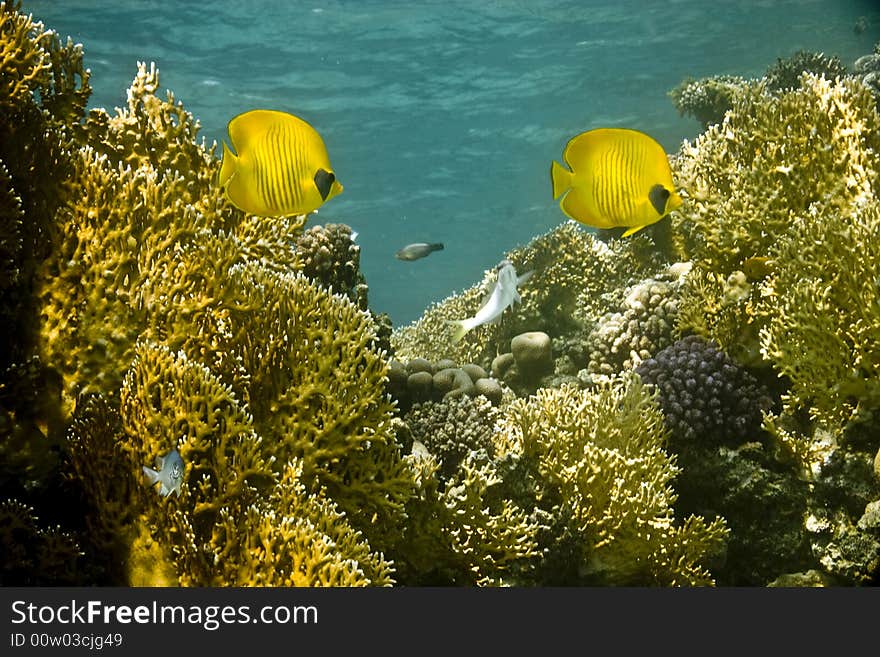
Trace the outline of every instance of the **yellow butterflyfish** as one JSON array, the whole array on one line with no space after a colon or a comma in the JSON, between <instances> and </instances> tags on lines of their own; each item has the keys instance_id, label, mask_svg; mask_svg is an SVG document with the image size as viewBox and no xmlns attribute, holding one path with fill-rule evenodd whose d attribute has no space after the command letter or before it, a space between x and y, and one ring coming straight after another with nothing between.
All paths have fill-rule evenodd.
<instances>
[{"instance_id":1,"label":"yellow butterflyfish","mask_svg":"<svg viewBox=\"0 0 880 657\"><path fill-rule=\"evenodd\" d=\"M657 221L682 204L682 199L675 190L670 167L666 154L660 144L648 135L637 130L616 128L601 128L584 132L571 139L564 150L563 158L571 171L553 160L551 167L551 176L554 199L563 196L559 204L566 215L584 224L598 228L628 227L623 236L628 236Z\"/></svg>"},{"instance_id":2,"label":"yellow butterflyfish","mask_svg":"<svg viewBox=\"0 0 880 657\"><path fill-rule=\"evenodd\" d=\"M237 115L228 123L228 132L235 154L224 141L219 183L230 202L243 211L261 216L278 216L310 213L343 190L332 169L324 142L315 129L305 121L289 113L272 110L256 109Z\"/></svg>"}]
</instances>

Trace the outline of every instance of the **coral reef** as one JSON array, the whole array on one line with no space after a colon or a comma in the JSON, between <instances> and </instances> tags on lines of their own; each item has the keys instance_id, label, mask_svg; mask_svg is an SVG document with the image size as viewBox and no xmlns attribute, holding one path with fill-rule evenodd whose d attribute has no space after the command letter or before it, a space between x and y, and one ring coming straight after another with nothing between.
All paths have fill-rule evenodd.
<instances>
[{"instance_id":1,"label":"coral reef","mask_svg":"<svg viewBox=\"0 0 880 657\"><path fill-rule=\"evenodd\" d=\"M515 365L522 376L526 378L534 379L553 371L554 364L551 338L546 333L538 331L531 331L514 336L510 344L511 351Z\"/></svg>"},{"instance_id":2,"label":"coral reef","mask_svg":"<svg viewBox=\"0 0 880 657\"><path fill-rule=\"evenodd\" d=\"M681 116L690 116L703 124L704 129L723 120L725 113L732 107L734 98L746 81L741 77L729 75L718 75L696 80L692 78L685 79L675 88L668 93L675 107Z\"/></svg>"},{"instance_id":3,"label":"coral reef","mask_svg":"<svg viewBox=\"0 0 880 657\"><path fill-rule=\"evenodd\" d=\"M484 398L460 396L445 399L439 402L427 402L415 405L403 418L411 433L413 441L418 440L431 455L435 457L439 465L438 476L443 481L447 481L456 473L465 457L472 451L482 450L488 454L493 452L491 439L497 414L492 405Z\"/></svg>"},{"instance_id":4,"label":"coral reef","mask_svg":"<svg viewBox=\"0 0 880 657\"><path fill-rule=\"evenodd\" d=\"M733 75L716 75L699 79L687 78L667 94L681 116L687 115L701 122L704 130L711 125L721 123L725 114L734 106L737 96L751 83L744 78ZM766 70L763 79L769 92L787 91L798 87L800 76L805 72L832 80L846 74L846 68L837 57L828 57L822 53L815 53L801 50L786 58L780 58Z\"/></svg>"},{"instance_id":5,"label":"coral reef","mask_svg":"<svg viewBox=\"0 0 880 657\"><path fill-rule=\"evenodd\" d=\"M875 156L880 146L880 118L871 92L857 79L846 77L833 82L804 73L799 88L770 95L761 81L745 89L721 125L711 127L693 145L685 144L676 163L689 197L677 218L683 237L679 245L695 263L694 282L680 304L686 324L747 361L754 361L759 346L762 358L791 380L793 389L786 405L790 411L803 407L830 427L876 406L873 375L871 326L876 326L876 254L871 251L877 224ZM849 255L854 249L863 254L854 263ZM771 184L774 194L763 192Z\"/></svg>"},{"instance_id":6,"label":"coral reef","mask_svg":"<svg viewBox=\"0 0 880 657\"><path fill-rule=\"evenodd\" d=\"M331 224L311 226L297 239L296 248L295 267L309 278L337 292L345 294L363 310L367 310L366 284L359 270L360 248L354 241L351 228L343 224Z\"/></svg>"},{"instance_id":7,"label":"coral reef","mask_svg":"<svg viewBox=\"0 0 880 657\"><path fill-rule=\"evenodd\" d=\"M465 396L473 397L481 395L497 406L502 400L504 390L499 382L489 377L484 368L472 363L466 363L459 366L454 360L444 359L432 363L425 358L413 358L404 363L394 359L389 362L388 381L388 391L397 403L397 408L400 413L405 413L416 403Z\"/></svg>"},{"instance_id":8,"label":"coral reef","mask_svg":"<svg viewBox=\"0 0 880 657\"><path fill-rule=\"evenodd\" d=\"M684 236L682 259L693 259L696 266L725 276L742 268L745 259L764 256L776 258L775 246L785 243L797 223L796 219L808 213L831 215L850 205L859 204L872 193L873 153L880 144L877 113L873 97L865 86L850 77L833 82L805 73L798 89L769 95L763 82L746 85L722 123L710 127L694 144L685 143L675 161L678 179L689 197L675 217L677 229ZM772 195L765 192L768 186L776 191Z\"/></svg>"},{"instance_id":9,"label":"coral reef","mask_svg":"<svg viewBox=\"0 0 880 657\"><path fill-rule=\"evenodd\" d=\"M0 564L0 586L73 586L82 584L82 554L73 536L58 527L42 527L32 508L15 500L0 501L0 547L4 556Z\"/></svg>"},{"instance_id":10,"label":"coral reef","mask_svg":"<svg viewBox=\"0 0 880 657\"><path fill-rule=\"evenodd\" d=\"M761 350L791 382L789 397L793 406L805 405L812 415L829 426L859 418L880 408L880 292L877 285L880 275L880 203L872 196L854 207L841 209L834 217L834 227L830 228L827 220L811 213L801 218L794 229L792 238L779 246L778 260L791 264L779 267L773 279L773 290L762 313L765 318L760 334Z\"/></svg>"},{"instance_id":11,"label":"coral reef","mask_svg":"<svg viewBox=\"0 0 880 657\"><path fill-rule=\"evenodd\" d=\"M424 404L414 408L398 426L399 442L412 445L408 461L416 473L416 490L406 506L407 521L399 542L390 553L402 582L411 585L503 585L528 583L536 561L540 555L537 542L541 526L540 518L517 505L506 493L502 464L497 460L493 444L489 440L498 413L486 400L459 397ZM431 446L431 452L422 439Z\"/></svg>"},{"instance_id":12,"label":"coral reef","mask_svg":"<svg viewBox=\"0 0 880 657\"><path fill-rule=\"evenodd\" d=\"M875 96L880 97L880 42L875 45L873 53L858 58L854 63L853 67L855 75L861 78L862 82L871 89Z\"/></svg>"},{"instance_id":13,"label":"coral reef","mask_svg":"<svg viewBox=\"0 0 880 657\"><path fill-rule=\"evenodd\" d=\"M586 365L587 372L595 377L609 377L618 372L632 368L670 344L674 341L678 304L678 292L684 277L690 270L690 263L678 263L653 277L643 280L627 289L625 298L615 310L602 316L586 337L584 348L588 359Z\"/></svg>"},{"instance_id":14,"label":"coral reef","mask_svg":"<svg viewBox=\"0 0 880 657\"><path fill-rule=\"evenodd\" d=\"M743 440L735 447L720 444L711 432L706 432L690 443L670 440L670 446L675 449L677 463L681 469L674 482L677 498L675 505L676 514L717 515L725 518L729 531L725 561L712 570L717 584L727 586L764 586L780 573L795 569L818 566L810 550L809 533L805 524L809 486L794 470L776 461L772 447L765 446L766 438L757 429L752 436Z\"/></svg>"},{"instance_id":15,"label":"coral reef","mask_svg":"<svg viewBox=\"0 0 880 657\"><path fill-rule=\"evenodd\" d=\"M546 577L570 583L628 585L705 585L714 582L707 566L721 554L727 533L723 520L690 516L677 525L672 508L676 498L671 485L678 469L664 449L665 433L662 416L652 397L637 380L625 379L602 385L593 391L582 391L572 386L539 390L536 395L510 404L494 438L499 457L515 460L520 495L540 505L548 515L550 529L541 544L547 549L543 562L559 570Z\"/></svg>"},{"instance_id":16,"label":"coral reef","mask_svg":"<svg viewBox=\"0 0 880 657\"><path fill-rule=\"evenodd\" d=\"M666 221L627 240L567 222L506 254L519 274L534 272L521 290L522 303L453 345L447 321L472 316L493 284L493 271L481 282L430 307L416 323L396 329L370 310L353 232L344 224L310 225L314 216L251 216L230 205L214 182L220 163L199 134L199 123L170 92L161 95L156 65L139 64L122 110L85 109L90 89L81 48L21 13L19 2L0 6L0 338L0 578L5 585L271 586L504 585L866 585L880 581L880 337L880 223L875 58L862 58L850 77L837 59L803 52L773 65L760 81L724 76L686 82L671 94L677 107L709 126L671 158L686 203ZM143 469L173 449L182 460L180 494L163 497L150 486Z\"/></svg>"},{"instance_id":17,"label":"coral reef","mask_svg":"<svg viewBox=\"0 0 880 657\"><path fill-rule=\"evenodd\" d=\"M451 329L443 322L474 315L493 282L492 272L487 272L484 282L431 305L418 320L409 325L396 328L392 336L392 343L398 358L451 359L458 362L473 362L487 369L495 355L507 351L510 340L516 335L530 331L542 331L554 338L578 329L604 312L621 297L620 288L652 274L664 264L664 256L657 251L648 235L638 235L631 239L606 243L579 227L578 222L568 221L506 254L520 274L529 270L535 273L521 288L522 304L512 312L506 312L498 323L481 326L469 332L466 338L454 345L450 343Z\"/></svg>"},{"instance_id":18,"label":"coral reef","mask_svg":"<svg viewBox=\"0 0 880 657\"><path fill-rule=\"evenodd\" d=\"M390 583L390 565L370 551L369 547L322 492L308 494L300 460L293 457L279 461L278 447L255 433L253 420L234 393L204 366L166 348L148 343L138 344L136 358L126 376L121 395L122 429L128 438L123 445L132 470L177 446L186 466L181 497L161 498L143 485L137 490L153 535L171 549L181 585L342 585Z\"/></svg>"},{"instance_id":19,"label":"coral reef","mask_svg":"<svg viewBox=\"0 0 880 657\"><path fill-rule=\"evenodd\" d=\"M846 68L837 56L826 56L825 54L800 50L785 58L778 58L776 62L767 69L764 75L768 90L772 92L786 91L797 88L800 84L800 78L803 73L807 72L815 76L833 80L847 74Z\"/></svg>"}]
</instances>

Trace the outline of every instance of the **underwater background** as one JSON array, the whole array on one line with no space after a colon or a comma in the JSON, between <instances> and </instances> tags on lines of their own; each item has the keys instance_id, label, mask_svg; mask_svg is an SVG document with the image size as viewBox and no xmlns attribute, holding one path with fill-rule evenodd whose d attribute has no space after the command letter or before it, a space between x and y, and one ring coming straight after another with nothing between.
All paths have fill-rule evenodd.
<instances>
[{"instance_id":1,"label":"underwater background","mask_svg":"<svg viewBox=\"0 0 880 657\"><path fill-rule=\"evenodd\" d=\"M396 326L414 321L429 304L465 288L503 258L505 252L554 227L565 218L550 192L549 166L573 135L595 127L614 126L643 129L671 152L701 131L700 123L677 112L667 94L685 78L714 75L759 76L777 59L804 50L836 56L848 66L880 39L880 11L873 1L799 0L703 2L521 0L339 1L191 2L35 0L25 8L61 34L84 44L84 62L92 70L90 107L120 108L139 61L156 62L163 82L198 120L207 143L227 139L226 124L235 115L253 108L281 109L305 118L322 134L345 192L320 209L317 221L346 223L358 232L361 270L370 286L370 308L388 313ZM393 253L410 242L443 242L445 250L413 263L396 260Z\"/></svg>"},{"instance_id":2,"label":"underwater background","mask_svg":"<svg viewBox=\"0 0 880 657\"><path fill-rule=\"evenodd\" d=\"M297 13L268 3L257 17L229 7L155 4L65 5L0 1L0 585L227 586L874 586L880 581L880 21L873 7L852 3L726 3L709 14L688 4L598 6L513 4L449 5L330 4ZM272 173L238 166L215 149L229 118L260 103L304 114L327 139L332 167L315 141L305 159L283 139L311 133L285 114L266 141L233 145L276 166ZM394 259L397 248L419 240L445 242L446 248L413 262ZM257 111L234 123L237 136L278 114ZM288 187L283 154L314 175ZM338 197L328 166L338 172L346 191ZM587 131L601 124L643 129Z\"/></svg>"}]
</instances>

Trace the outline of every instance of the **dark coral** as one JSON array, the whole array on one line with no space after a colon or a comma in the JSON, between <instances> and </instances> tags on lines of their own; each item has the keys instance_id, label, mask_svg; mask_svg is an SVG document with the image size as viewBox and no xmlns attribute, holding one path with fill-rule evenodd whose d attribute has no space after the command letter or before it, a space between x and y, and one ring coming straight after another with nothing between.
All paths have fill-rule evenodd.
<instances>
[{"instance_id":1,"label":"dark coral","mask_svg":"<svg viewBox=\"0 0 880 657\"><path fill-rule=\"evenodd\" d=\"M446 481L456 473L462 461L469 453L481 450L490 456L495 452L492 446L492 435L497 414L486 400L462 395L445 398L438 402L426 402L414 405L404 418L412 434L413 439L421 442L440 463L439 473L441 480Z\"/></svg>"},{"instance_id":2,"label":"dark coral","mask_svg":"<svg viewBox=\"0 0 880 657\"><path fill-rule=\"evenodd\" d=\"M786 58L778 58L776 62L768 68L765 74L769 90L774 91L780 91L798 88L800 86L799 79L802 73L807 72L831 80L846 74L846 68L837 56L829 57L823 54L801 50Z\"/></svg>"},{"instance_id":3,"label":"dark coral","mask_svg":"<svg viewBox=\"0 0 880 657\"><path fill-rule=\"evenodd\" d=\"M654 385L657 389L666 424L671 432L670 443L673 448L695 440L717 444L737 444L752 438L761 430L762 411L769 410L771 400L765 388L746 370L735 363L712 343L699 336L687 336L657 353L654 358L643 361L635 370L644 381Z\"/></svg>"},{"instance_id":4,"label":"dark coral","mask_svg":"<svg viewBox=\"0 0 880 657\"><path fill-rule=\"evenodd\" d=\"M73 536L59 527L47 527L40 523L33 508L17 500L0 501L0 551L4 556L0 562L0 586L48 586L81 585L82 554Z\"/></svg>"},{"instance_id":5,"label":"dark coral","mask_svg":"<svg viewBox=\"0 0 880 657\"><path fill-rule=\"evenodd\" d=\"M296 243L296 265L307 277L336 292L346 295L363 309L367 307L366 285L359 269L360 247L355 244L351 228L344 224L327 223L329 224L312 226L299 237Z\"/></svg>"}]
</instances>

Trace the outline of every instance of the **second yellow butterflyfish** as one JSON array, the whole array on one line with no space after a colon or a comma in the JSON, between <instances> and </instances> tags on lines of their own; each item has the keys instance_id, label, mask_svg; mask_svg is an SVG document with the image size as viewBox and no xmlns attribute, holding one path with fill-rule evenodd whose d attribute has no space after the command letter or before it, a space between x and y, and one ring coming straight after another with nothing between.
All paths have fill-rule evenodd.
<instances>
[{"instance_id":1,"label":"second yellow butterflyfish","mask_svg":"<svg viewBox=\"0 0 880 657\"><path fill-rule=\"evenodd\" d=\"M310 213L344 190L333 171L325 145L320 135L309 123L289 113L274 110L256 109L237 115L228 123L228 132L235 154L224 141L219 183L230 202L243 211L257 215L276 216Z\"/></svg>"},{"instance_id":2,"label":"second yellow butterflyfish","mask_svg":"<svg viewBox=\"0 0 880 657\"><path fill-rule=\"evenodd\" d=\"M554 199L563 196L560 205L566 215L584 224L598 228L627 227L624 238L657 221L681 205L682 199L675 191L669 162L661 145L648 135L637 130L617 128L601 128L584 132L571 139L564 150L563 157L570 170L553 160L551 167L551 176Z\"/></svg>"}]
</instances>

